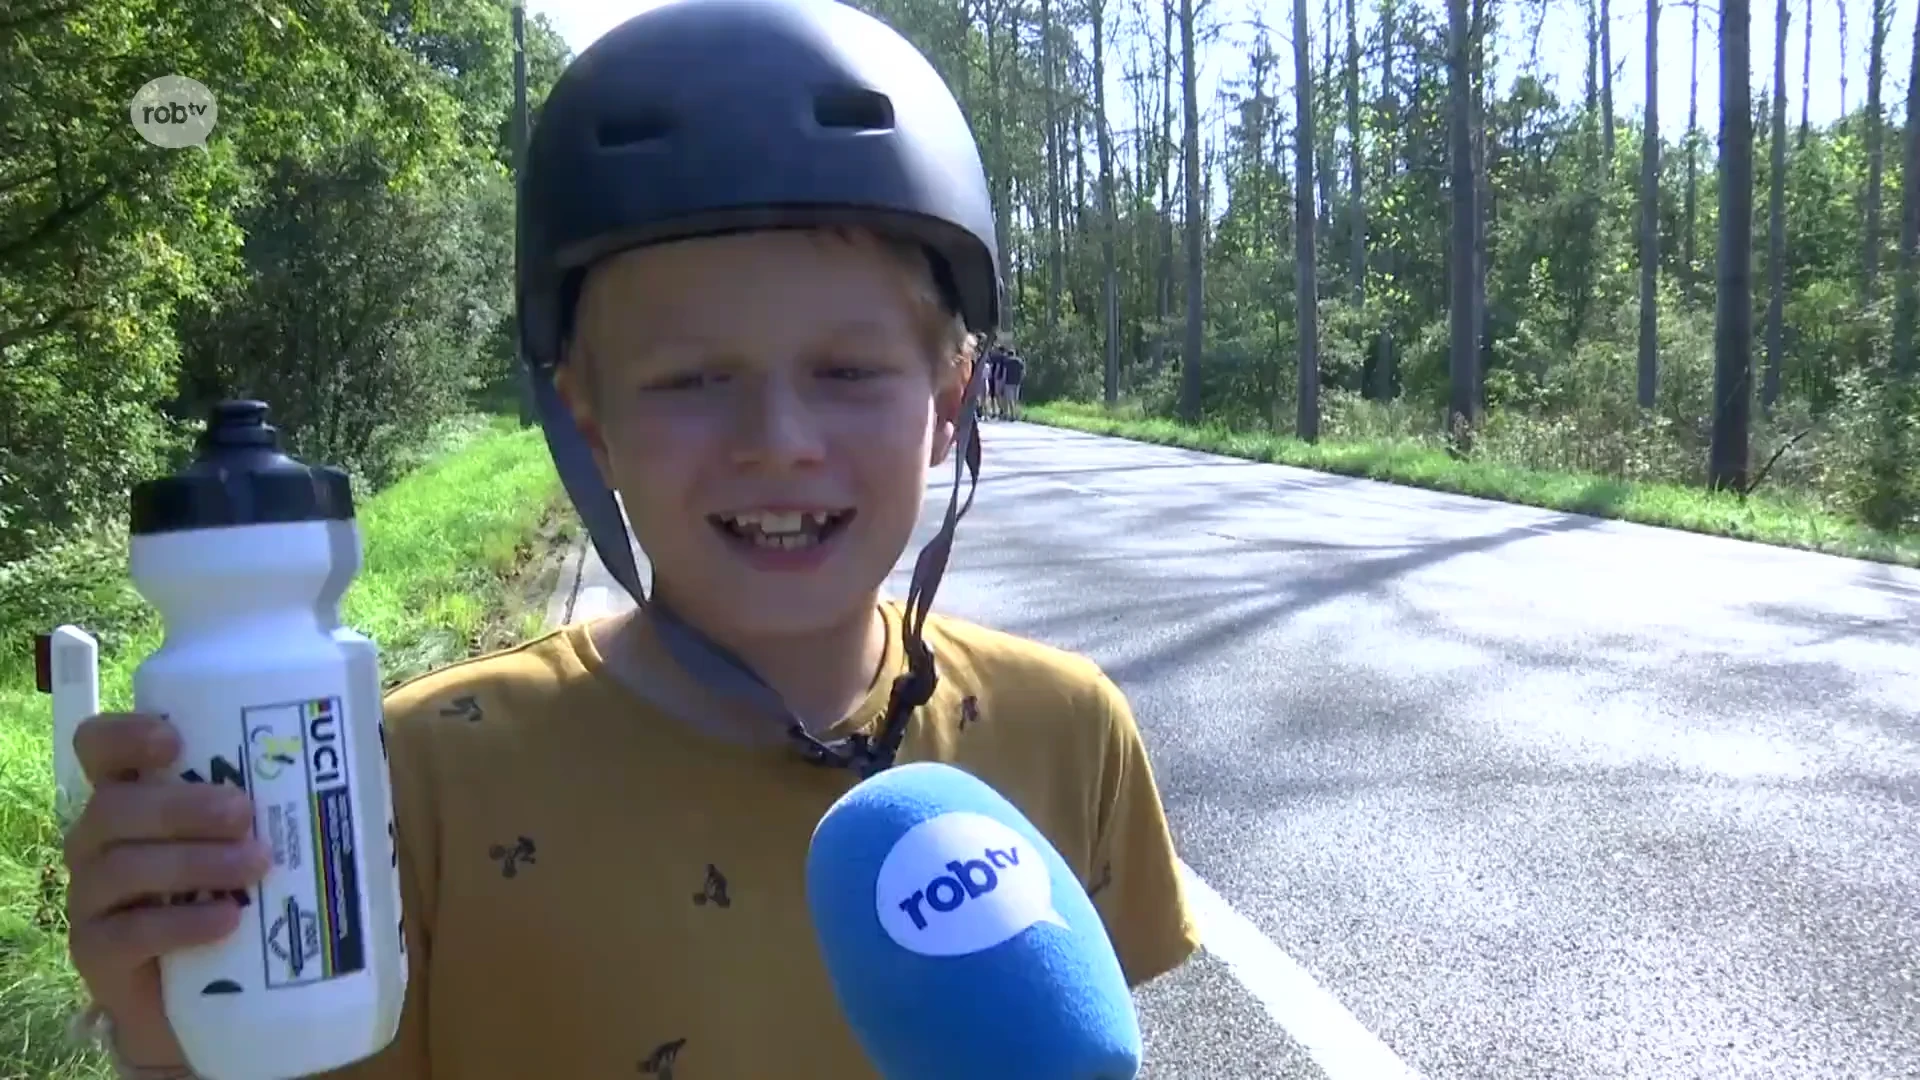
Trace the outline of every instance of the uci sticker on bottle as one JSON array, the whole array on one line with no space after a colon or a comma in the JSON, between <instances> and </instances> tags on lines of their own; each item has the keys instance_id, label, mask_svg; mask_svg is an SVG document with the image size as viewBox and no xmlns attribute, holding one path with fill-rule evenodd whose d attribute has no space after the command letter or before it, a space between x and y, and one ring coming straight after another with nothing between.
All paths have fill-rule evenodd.
<instances>
[{"instance_id":1,"label":"uci sticker on bottle","mask_svg":"<svg viewBox=\"0 0 1920 1080\"><path fill-rule=\"evenodd\" d=\"M328 698L243 709L249 781L256 808L256 829L272 850L272 866L260 885L258 911L265 969L264 985L269 989L299 986L361 971L367 964L346 725L340 699Z\"/></svg>"}]
</instances>

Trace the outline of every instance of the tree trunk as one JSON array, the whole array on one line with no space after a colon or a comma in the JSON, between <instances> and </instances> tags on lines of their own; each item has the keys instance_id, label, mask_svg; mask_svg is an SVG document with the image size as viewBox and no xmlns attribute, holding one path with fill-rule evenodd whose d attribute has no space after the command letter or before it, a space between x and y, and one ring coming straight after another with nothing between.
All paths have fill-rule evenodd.
<instances>
[{"instance_id":1,"label":"tree trunk","mask_svg":"<svg viewBox=\"0 0 1920 1080\"><path fill-rule=\"evenodd\" d=\"M1837 31L1839 39L1839 48L1838 55L1844 59L1848 54L1848 29L1846 0L1835 0L1837 16ZM1846 64L1842 62L1838 67L1839 91L1839 110L1842 117L1847 116L1847 99L1849 84Z\"/></svg>"},{"instance_id":2,"label":"tree trunk","mask_svg":"<svg viewBox=\"0 0 1920 1080\"><path fill-rule=\"evenodd\" d=\"M1697 200L1700 133L1698 127L1698 75L1700 0L1691 0L1692 13L1690 39L1690 81L1687 128L1686 175L1684 196L1682 247L1683 279L1689 298L1697 298L1698 273L1697 250Z\"/></svg>"},{"instance_id":3,"label":"tree trunk","mask_svg":"<svg viewBox=\"0 0 1920 1080\"><path fill-rule=\"evenodd\" d=\"M1473 426L1478 422L1478 355L1474 301L1477 186L1473 166L1471 59L1472 45L1467 0L1448 0L1449 33L1448 52L1450 135L1450 199L1452 211L1449 260L1450 292L1450 400L1449 433L1457 454L1470 449Z\"/></svg>"},{"instance_id":4,"label":"tree trunk","mask_svg":"<svg viewBox=\"0 0 1920 1080\"><path fill-rule=\"evenodd\" d=\"M1614 115L1612 85L1610 0L1599 0L1600 10L1599 23L1601 74L1601 94L1603 151L1604 159L1609 163L1613 160L1615 149Z\"/></svg>"},{"instance_id":5,"label":"tree trunk","mask_svg":"<svg viewBox=\"0 0 1920 1080\"><path fill-rule=\"evenodd\" d=\"M1102 250L1102 328L1105 351L1104 380L1104 401L1109 408L1117 404L1119 393L1119 330L1117 258L1115 248L1115 218L1112 149L1106 116L1104 49L1104 0L1088 0L1092 35L1093 115L1098 151L1099 222Z\"/></svg>"},{"instance_id":6,"label":"tree trunk","mask_svg":"<svg viewBox=\"0 0 1920 1080\"><path fill-rule=\"evenodd\" d=\"M1294 41L1296 92L1296 140L1294 206L1295 227L1297 366L1297 400L1296 437L1308 442L1317 441L1319 424L1319 375L1317 361L1317 288L1314 191L1315 153L1314 88L1309 46L1309 28L1307 20L1307 0L1294 0Z\"/></svg>"},{"instance_id":7,"label":"tree trunk","mask_svg":"<svg viewBox=\"0 0 1920 1080\"><path fill-rule=\"evenodd\" d=\"M1360 106L1360 53L1357 26L1357 0L1347 0L1347 124L1349 132L1349 189L1351 244L1351 268L1353 300L1356 307L1364 304L1366 284L1367 254L1367 208L1364 201L1362 133Z\"/></svg>"},{"instance_id":8,"label":"tree trunk","mask_svg":"<svg viewBox=\"0 0 1920 1080\"><path fill-rule=\"evenodd\" d=\"M1713 429L1709 454L1708 483L1711 489L1745 491L1747 481L1751 400L1752 304L1752 109L1750 89L1749 0L1721 0L1720 55L1721 76L1719 156L1719 241L1717 279Z\"/></svg>"},{"instance_id":9,"label":"tree trunk","mask_svg":"<svg viewBox=\"0 0 1920 1080\"><path fill-rule=\"evenodd\" d=\"M1470 19L1471 51L1469 59L1472 82L1470 122L1473 148L1472 171L1475 185L1473 289L1474 341L1479 354L1474 366L1478 410L1485 410L1485 375L1492 352L1492 343L1487 324L1488 314L1487 292L1488 240L1493 204L1485 103L1489 92L1486 44L1490 31L1488 25L1488 0L1473 0Z\"/></svg>"},{"instance_id":10,"label":"tree trunk","mask_svg":"<svg viewBox=\"0 0 1920 1080\"><path fill-rule=\"evenodd\" d=\"M1273 342L1274 364L1258 364L1263 397L1261 403L1262 413L1271 429L1279 430L1281 426L1277 410L1282 371L1281 361L1286 351L1283 284L1291 280L1297 293L1298 269L1294 255L1288 249L1292 232L1290 212L1279 212L1272 215L1272 224L1268 233L1274 254L1274 269L1271 279ZM1267 112L1264 146L1268 154L1266 163L1281 192L1288 191L1293 176L1288 161L1287 142L1281 109L1276 101ZM1260 200L1264 205L1266 194L1264 180L1261 186ZM1265 85L1263 64L1261 86Z\"/></svg>"},{"instance_id":11,"label":"tree trunk","mask_svg":"<svg viewBox=\"0 0 1920 1080\"><path fill-rule=\"evenodd\" d=\"M1765 333L1766 355L1761 394L1762 414L1770 417L1779 392L1782 365L1786 246L1785 221L1786 128L1786 76L1784 67L1790 16L1786 0L1776 0L1773 95L1770 134L1770 175L1768 254L1769 295Z\"/></svg>"},{"instance_id":12,"label":"tree trunk","mask_svg":"<svg viewBox=\"0 0 1920 1080\"><path fill-rule=\"evenodd\" d=\"M1200 113L1197 94L1197 62L1195 36L1195 0L1180 0L1185 128L1184 151L1185 177L1186 275L1187 293L1185 339L1183 348L1180 411L1182 419L1194 424L1200 418L1202 383L1202 351L1204 338L1203 247L1208 226L1202 208L1202 195L1206 180L1200 169Z\"/></svg>"},{"instance_id":13,"label":"tree trunk","mask_svg":"<svg viewBox=\"0 0 1920 1080\"><path fill-rule=\"evenodd\" d=\"M1039 0L1040 46L1043 82L1044 136L1044 166L1047 173L1047 287L1044 310L1045 325L1050 330L1057 326L1060 314L1060 302L1064 289L1063 216L1064 198L1061 181L1061 126L1058 104L1057 71L1053 45L1053 22L1050 0Z\"/></svg>"},{"instance_id":14,"label":"tree trunk","mask_svg":"<svg viewBox=\"0 0 1920 1080\"><path fill-rule=\"evenodd\" d=\"M1397 128L1397 98L1394 87L1394 34L1396 21L1395 0L1384 0L1380 15L1382 39L1381 126L1381 156L1384 185L1391 185L1395 178L1398 149L1393 133ZM1385 401L1393 397L1394 378L1392 325L1389 319L1382 319L1378 351L1373 373L1373 395L1376 400ZM1383 274L1390 280L1396 271L1396 254L1390 244L1380 250Z\"/></svg>"},{"instance_id":15,"label":"tree trunk","mask_svg":"<svg viewBox=\"0 0 1920 1080\"><path fill-rule=\"evenodd\" d=\"M1074 173L1074 195L1073 202L1075 227L1069 239L1076 243L1086 230L1086 211L1088 204L1088 187L1086 171L1086 115L1079 110L1075 110L1072 118ZM1072 250L1070 246L1067 251L1070 257Z\"/></svg>"},{"instance_id":16,"label":"tree trunk","mask_svg":"<svg viewBox=\"0 0 1920 1080\"><path fill-rule=\"evenodd\" d=\"M1319 222L1321 234L1332 238L1335 209L1335 165L1334 128L1330 125L1324 137L1316 148L1316 181L1319 193ZM1333 0L1326 0L1323 9L1323 60L1320 77L1315 87L1316 93L1320 87L1334 88L1335 84L1333 17Z\"/></svg>"},{"instance_id":17,"label":"tree trunk","mask_svg":"<svg viewBox=\"0 0 1920 1080\"><path fill-rule=\"evenodd\" d=\"M1806 0L1805 24L1803 34L1802 107L1796 139L1796 149L1804 148L1809 132L1812 52L1813 48L1813 22L1814 0Z\"/></svg>"},{"instance_id":18,"label":"tree trunk","mask_svg":"<svg viewBox=\"0 0 1920 1080\"><path fill-rule=\"evenodd\" d=\"M1871 0L1871 14L1866 142L1868 157L1868 175L1865 196L1865 216L1863 270L1865 297L1870 301L1877 296L1877 282L1881 241L1881 190L1884 161L1884 125L1882 100L1885 42L1889 17L1889 0Z\"/></svg>"},{"instance_id":19,"label":"tree trunk","mask_svg":"<svg viewBox=\"0 0 1920 1080\"><path fill-rule=\"evenodd\" d=\"M520 178L524 175L527 142L531 131L528 98L524 16L524 6L516 3L512 9L514 110L512 131L513 173L516 183L516 203ZM533 373L525 362L524 338L516 333L516 378L518 421L523 428L533 425L538 419L534 398ZM515 251L516 267L524 260L524 214L515 212Z\"/></svg>"},{"instance_id":20,"label":"tree trunk","mask_svg":"<svg viewBox=\"0 0 1920 1080\"><path fill-rule=\"evenodd\" d=\"M1587 51L1585 97L1585 105L1590 121L1597 112L1599 104L1599 38L1597 0L1586 0L1587 28Z\"/></svg>"},{"instance_id":21,"label":"tree trunk","mask_svg":"<svg viewBox=\"0 0 1920 1080\"><path fill-rule=\"evenodd\" d=\"M1920 265L1920 123L1911 118L1920 117L1920 12L1917 12L1912 59L1906 105L1905 152L1901 189L1901 220L1896 267L1896 293L1893 329L1894 373L1901 382L1910 382L1920 370L1916 365L1915 335L1917 318L1920 314Z\"/></svg>"},{"instance_id":22,"label":"tree trunk","mask_svg":"<svg viewBox=\"0 0 1920 1080\"><path fill-rule=\"evenodd\" d=\"M1006 143L1006 108L1002 90L1003 56L1000 33L995 29L999 14L1004 14L1004 5L996 12L994 3L989 0L982 7L987 60L989 93L991 97L988 113L991 194L995 212L997 236L1001 252L1011 250L1010 206L1013 170L1008 159Z\"/></svg>"},{"instance_id":23,"label":"tree trunk","mask_svg":"<svg viewBox=\"0 0 1920 1080\"><path fill-rule=\"evenodd\" d=\"M1657 61L1659 0L1648 0L1646 28L1645 93L1646 100L1642 150L1640 237L1640 302L1637 381L1637 399L1641 408L1650 410L1656 405L1658 340L1659 192L1659 135Z\"/></svg>"},{"instance_id":24,"label":"tree trunk","mask_svg":"<svg viewBox=\"0 0 1920 1080\"><path fill-rule=\"evenodd\" d=\"M1175 111L1172 94L1175 51L1173 41L1175 0L1163 0L1162 74L1160 130L1157 142L1159 187L1158 257L1157 262L1155 312L1160 329L1155 333L1152 368L1157 375L1164 361L1168 342L1166 330L1171 319L1176 291L1176 277L1174 268L1173 185L1172 135Z\"/></svg>"}]
</instances>

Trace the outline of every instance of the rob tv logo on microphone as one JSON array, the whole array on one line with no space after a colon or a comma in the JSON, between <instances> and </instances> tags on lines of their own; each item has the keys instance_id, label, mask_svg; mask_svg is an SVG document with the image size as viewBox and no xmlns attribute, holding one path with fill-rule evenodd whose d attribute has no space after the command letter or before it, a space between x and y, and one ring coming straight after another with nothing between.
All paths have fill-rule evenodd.
<instances>
[{"instance_id":1,"label":"rob tv logo on microphone","mask_svg":"<svg viewBox=\"0 0 1920 1080\"><path fill-rule=\"evenodd\" d=\"M904 949L925 956L961 956L987 950L1042 922L1069 929L1065 920L1053 907L1051 880L1045 860L1024 835L988 816L969 812L951 812L921 822L898 838L881 865L876 884L876 915L890 938Z\"/></svg>"}]
</instances>

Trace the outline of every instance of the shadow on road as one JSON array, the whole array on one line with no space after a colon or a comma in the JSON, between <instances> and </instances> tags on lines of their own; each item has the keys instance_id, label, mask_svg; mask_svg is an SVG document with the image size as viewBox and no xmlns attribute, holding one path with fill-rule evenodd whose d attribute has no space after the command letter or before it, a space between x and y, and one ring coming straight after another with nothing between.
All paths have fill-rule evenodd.
<instances>
[{"instance_id":1,"label":"shadow on road","mask_svg":"<svg viewBox=\"0 0 1920 1080\"><path fill-rule=\"evenodd\" d=\"M1743 609L1759 619L1803 631L1812 636L1802 643L1808 646L1826 645L1847 640L1868 640L1913 647L1920 650L1920 602L1903 604L1908 610L1901 614L1873 617L1859 616L1793 604L1760 603L1747 606ZM1917 651L1915 664L1916 700L1920 702L1920 651Z\"/></svg>"},{"instance_id":2,"label":"shadow on road","mask_svg":"<svg viewBox=\"0 0 1920 1080\"><path fill-rule=\"evenodd\" d=\"M1058 557L1027 559L995 559L992 552L968 553L966 572L1014 572L1042 574L1084 567L1101 563L1134 564L1150 562L1158 566L1218 559L1224 556L1251 554L1348 554L1407 550L1405 544L1345 544L1293 539L1254 540L1210 533L1223 544L1194 552L1149 551L1135 550L1100 554L1064 554ZM1138 615L1138 602L1128 602L1117 606L1116 610ZM1219 579L1197 578L1197 582L1212 584ZM1080 617L1085 612L1077 612L1071 617Z\"/></svg>"},{"instance_id":3,"label":"shadow on road","mask_svg":"<svg viewBox=\"0 0 1920 1080\"><path fill-rule=\"evenodd\" d=\"M1472 804L1513 798L1515 791L1566 789L1617 793L1605 797L1622 805L1631 802L1654 805L1677 793L1716 791L1728 794L1775 793L1784 798L1824 795L1867 796L1894 801L1910 808L1920 808L1920 789L1892 778L1857 772L1826 773L1814 781L1803 778L1727 778L1676 767L1642 764L1611 766L1582 765L1553 767L1504 763L1465 768L1399 769L1391 765L1330 775L1289 775L1284 783L1274 783L1260 771L1208 768L1207 798L1253 811L1269 811L1288 804L1329 800L1341 802L1393 794L1414 795ZM1289 731L1286 737L1297 751L1300 735ZM1156 769L1163 770L1156 750Z\"/></svg>"},{"instance_id":4,"label":"shadow on road","mask_svg":"<svg viewBox=\"0 0 1920 1080\"><path fill-rule=\"evenodd\" d=\"M1283 591L1236 614L1220 620L1160 650L1119 664L1108 673L1117 680L1152 680L1199 661L1220 648L1258 630L1265 625L1347 595L1379 589L1401 576L1462 555L1482 553L1550 532L1559 533L1591 528L1598 520L1586 517L1564 516L1554 521L1421 545L1389 557L1351 560L1287 577L1272 587Z\"/></svg>"},{"instance_id":5,"label":"shadow on road","mask_svg":"<svg viewBox=\"0 0 1920 1080\"><path fill-rule=\"evenodd\" d=\"M1236 459L1222 459L1217 461L1141 464L1122 464L1085 468L1049 469L1023 469L1016 466L996 471L983 467L980 483L1017 481L1032 478L1100 474L1130 474L1153 471L1176 470L1191 470L1196 468L1255 467L1265 463ZM1329 481L1343 478L1327 477Z\"/></svg>"}]
</instances>

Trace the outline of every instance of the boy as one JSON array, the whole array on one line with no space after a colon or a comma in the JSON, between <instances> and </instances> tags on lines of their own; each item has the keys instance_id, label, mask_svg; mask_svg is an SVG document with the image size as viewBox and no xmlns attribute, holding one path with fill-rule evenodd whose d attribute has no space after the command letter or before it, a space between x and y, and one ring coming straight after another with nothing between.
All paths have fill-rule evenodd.
<instances>
[{"instance_id":1,"label":"boy","mask_svg":"<svg viewBox=\"0 0 1920 1080\"><path fill-rule=\"evenodd\" d=\"M385 1052L336 1074L356 1080L521 1080L528 1077L858 1077L872 1074L837 1009L808 924L803 865L812 828L836 796L894 759L951 761L1007 794L1062 851L1094 898L1133 985L1178 966L1197 946L1151 771L1125 698L1088 660L924 612L958 516L952 504L907 607L879 600L879 588L911 536L930 466L977 453L968 409L975 344L1001 317L993 216L976 149L955 102L923 57L882 24L827 0L684 0L637 16L580 56L551 91L529 154L520 307L545 425L562 477L611 570L639 594L613 488L655 568L656 595L631 615L564 628L509 651L451 666L394 690L386 709L412 980L398 1037ZM144 906L147 895L248 886L265 868L238 791L165 780L177 743L161 720L116 715L83 724L75 746L97 789L68 843L72 956L132 1076L186 1076L159 1004L155 956L232 932L240 914L230 905Z\"/></svg>"}]
</instances>

